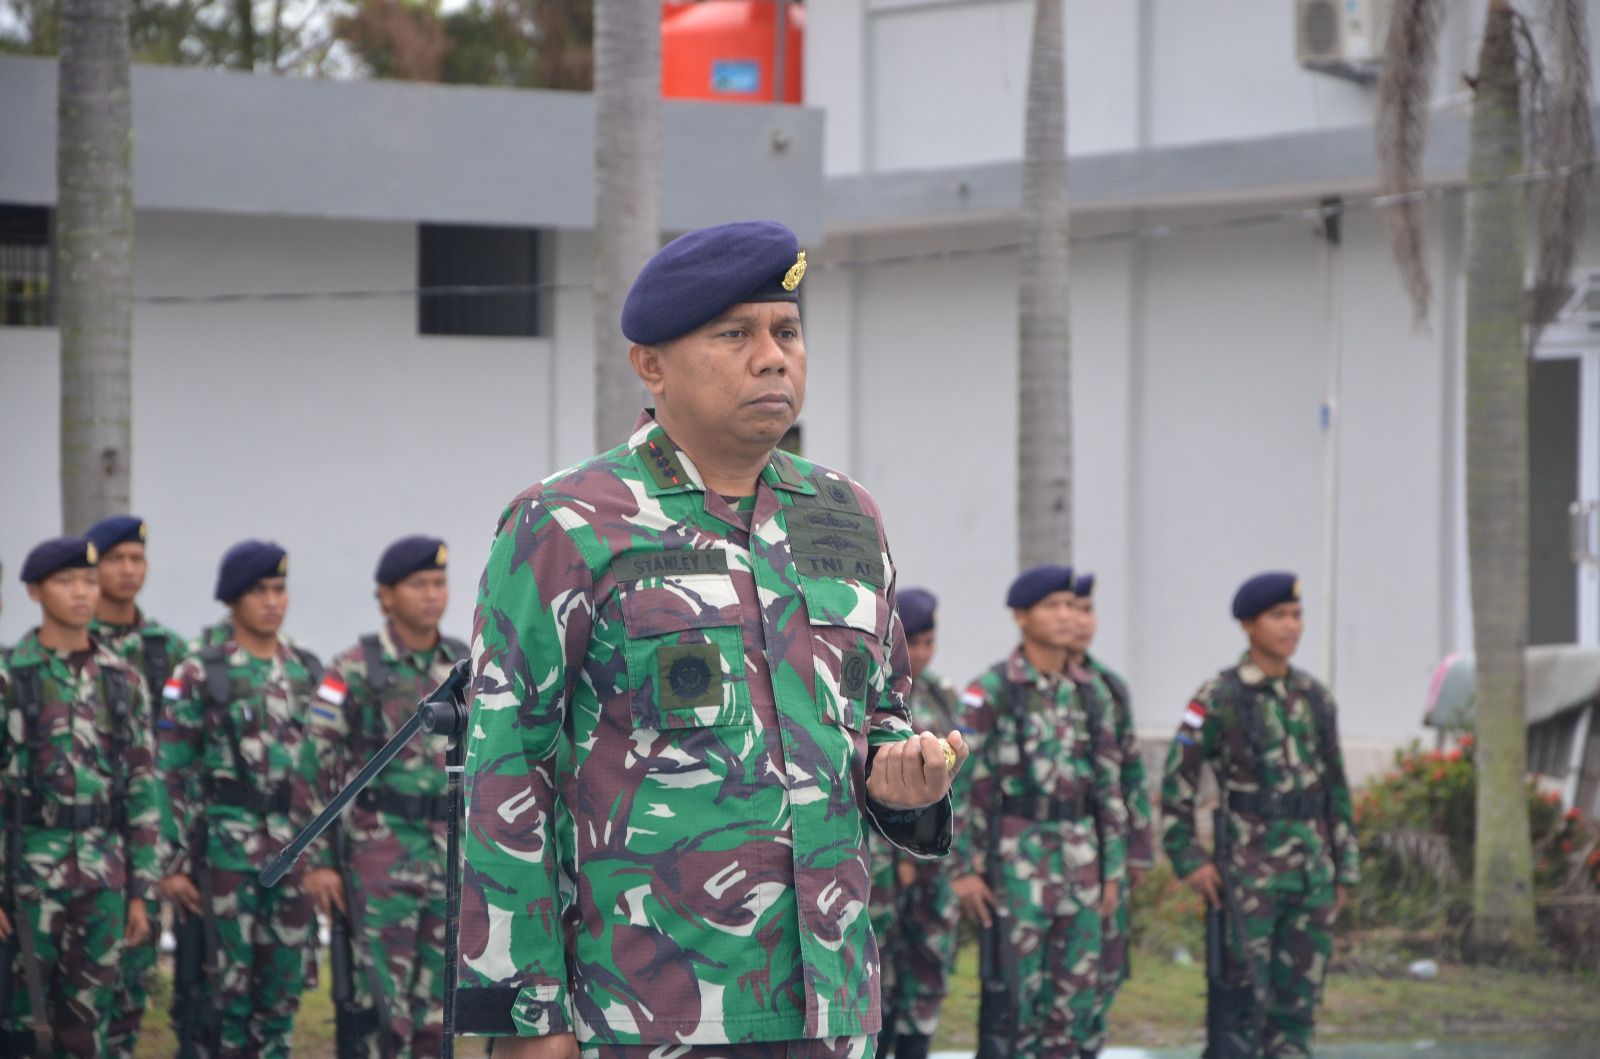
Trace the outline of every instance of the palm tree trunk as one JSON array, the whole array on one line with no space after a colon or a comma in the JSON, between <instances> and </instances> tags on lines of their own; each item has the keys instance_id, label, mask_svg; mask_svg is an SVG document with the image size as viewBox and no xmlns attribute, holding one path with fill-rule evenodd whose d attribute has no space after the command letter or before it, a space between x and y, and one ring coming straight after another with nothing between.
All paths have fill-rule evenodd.
<instances>
[{"instance_id":1,"label":"palm tree trunk","mask_svg":"<svg viewBox=\"0 0 1600 1059\"><path fill-rule=\"evenodd\" d=\"M1036 0L1026 101L1022 189L1024 240L1020 265L1019 327L1018 544L1020 566L1067 561L1072 549L1072 442L1070 358L1065 70L1062 0Z\"/></svg>"},{"instance_id":2,"label":"palm tree trunk","mask_svg":"<svg viewBox=\"0 0 1600 1059\"><path fill-rule=\"evenodd\" d=\"M132 196L129 7L127 0L62 0L59 70L57 167L58 192L57 233L61 392L61 480L63 525L67 532L80 532L96 519L128 509L131 450L130 400L131 264L133 227Z\"/></svg>"},{"instance_id":3,"label":"palm tree trunk","mask_svg":"<svg viewBox=\"0 0 1600 1059\"><path fill-rule=\"evenodd\" d=\"M1501 182L1471 193L1468 218L1466 453L1469 558L1478 685L1476 712L1478 776L1474 881L1474 940L1481 959L1496 960L1530 949L1534 938L1531 841L1525 789L1525 650L1528 625L1529 464L1524 276L1525 248L1525 189L1503 183L1522 170L1523 135L1513 15L1506 0L1493 0L1481 49L1471 131L1469 183Z\"/></svg>"},{"instance_id":4,"label":"palm tree trunk","mask_svg":"<svg viewBox=\"0 0 1600 1059\"><path fill-rule=\"evenodd\" d=\"M596 204L594 310L596 446L604 450L625 440L639 411L641 388L627 360L625 341L618 335L621 306L634 276L659 246L660 94L660 4L635 0L598 0L595 13Z\"/></svg>"}]
</instances>

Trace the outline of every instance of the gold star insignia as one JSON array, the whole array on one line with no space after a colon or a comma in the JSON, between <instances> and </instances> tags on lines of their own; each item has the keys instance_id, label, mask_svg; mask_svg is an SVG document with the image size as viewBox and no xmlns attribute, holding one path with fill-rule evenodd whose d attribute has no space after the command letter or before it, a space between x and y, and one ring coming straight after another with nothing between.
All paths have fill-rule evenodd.
<instances>
[{"instance_id":1,"label":"gold star insignia","mask_svg":"<svg viewBox=\"0 0 1600 1059\"><path fill-rule=\"evenodd\" d=\"M441 568L445 567L447 563L448 551L447 546L441 544L437 551L435 561L436 566Z\"/></svg>"},{"instance_id":2,"label":"gold star insignia","mask_svg":"<svg viewBox=\"0 0 1600 1059\"><path fill-rule=\"evenodd\" d=\"M98 562L98 550L93 542L87 542L86 547L86 560L91 565L96 565Z\"/></svg>"},{"instance_id":3,"label":"gold star insignia","mask_svg":"<svg viewBox=\"0 0 1600 1059\"><path fill-rule=\"evenodd\" d=\"M804 276L807 269L806 255L805 251L800 251L795 262L786 273L781 285L785 291L793 292L799 285Z\"/></svg>"}]
</instances>

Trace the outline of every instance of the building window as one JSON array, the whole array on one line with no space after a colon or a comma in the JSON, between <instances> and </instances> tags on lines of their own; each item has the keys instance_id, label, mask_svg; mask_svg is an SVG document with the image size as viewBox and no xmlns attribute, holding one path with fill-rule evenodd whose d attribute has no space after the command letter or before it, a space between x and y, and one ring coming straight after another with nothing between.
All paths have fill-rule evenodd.
<instances>
[{"instance_id":1,"label":"building window","mask_svg":"<svg viewBox=\"0 0 1600 1059\"><path fill-rule=\"evenodd\" d=\"M421 335L532 337L540 334L539 261L539 233L532 229L480 226L423 224L419 226L418 324Z\"/></svg>"},{"instance_id":2,"label":"building window","mask_svg":"<svg viewBox=\"0 0 1600 1059\"><path fill-rule=\"evenodd\" d=\"M51 326L55 325L54 266L51 211L45 208L0 203L0 326Z\"/></svg>"}]
</instances>

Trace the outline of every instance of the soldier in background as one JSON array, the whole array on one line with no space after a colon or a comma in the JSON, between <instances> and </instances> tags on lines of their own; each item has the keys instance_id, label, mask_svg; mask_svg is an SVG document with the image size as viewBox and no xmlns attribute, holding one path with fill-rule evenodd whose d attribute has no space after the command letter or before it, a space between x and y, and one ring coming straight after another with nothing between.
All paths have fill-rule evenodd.
<instances>
[{"instance_id":1,"label":"soldier in background","mask_svg":"<svg viewBox=\"0 0 1600 1059\"><path fill-rule=\"evenodd\" d=\"M1025 570L1010 586L1006 599L1022 641L1011 654L972 682L965 695L972 758L952 797L959 809L952 860L967 872L952 883L964 912L984 928L999 930L1003 964L1013 969L1016 1036L1011 1054L1032 1057L1075 1056L1098 997L1102 920L1115 914L1124 875L1126 809L1120 786L1121 757L1103 707L1083 671L1068 662L1076 624L1073 571L1068 566L1048 565Z\"/></svg>"},{"instance_id":2,"label":"soldier in background","mask_svg":"<svg viewBox=\"0 0 1600 1059\"><path fill-rule=\"evenodd\" d=\"M328 840L347 843L341 862L349 866L347 879L337 873L329 848L319 844L308 854L306 884L323 915L346 914L352 901L365 936L354 940L359 962L382 996L376 1007L387 1046L380 1053L404 1059L438 1056L443 1033L447 796L443 741L415 737L358 797L343 828ZM439 626L448 604L447 547L439 538L412 536L395 541L383 553L376 567L377 596L386 624L333 658L310 709L309 727L316 750L318 807L326 804L416 711L418 702L447 676L454 663L469 653L466 644L440 635Z\"/></svg>"},{"instance_id":3,"label":"soldier in background","mask_svg":"<svg viewBox=\"0 0 1600 1059\"><path fill-rule=\"evenodd\" d=\"M1310 1056L1315 1013L1332 945L1332 929L1348 888L1359 880L1359 859L1332 695L1322 684L1290 664L1304 629L1299 579L1290 573L1274 572L1251 577L1236 593L1231 610L1249 641L1240 662L1205 683L1187 707L1167 760L1162 790L1163 844L1177 874L1213 907L1225 907L1242 932L1245 952L1230 952L1230 977L1254 985L1261 1019L1256 1042L1262 1054L1277 1057ZM1221 790L1230 849L1229 863L1217 865L1199 842L1195 808L1201 768L1210 765Z\"/></svg>"},{"instance_id":4,"label":"soldier in background","mask_svg":"<svg viewBox=\"0 0 1600 1059\"><path fill-rule=\"evenodd\" d=\"M1122 677L1089 652L1098 628L1093 594L1097 578L1091 573L1080 573L1075 579L1073 609L1077 620L1068 650L1069 661L1087 671L1107 710L1106 715L1119 748L1121 765L1119 779L1128 819L1127 862L1128 885L1121 889L1115 914L1104 922L1101 948L1099 1000L1084 1031L1081 1045L1082 1059L1093 1059L1105 1045L1108 1014L1118 991L1130 975L1130 906L1132 893L1154 862L1154 839L1145 765L1140 751L1130 692Z\"/></svg>"},{"instance_id":5,"label":"soldier in background","mask_svg":"<svg viewBox=\"0 0 1600 1059\"><path fill-rule=\"evenodd\" d=\"M319 661L307 651L289 646L279 634L288 605L286 552L275 544L249 539L230 548L220 563L215 595L230 610L230 637L220 644L208 644L182 662L164 689L161 764L186 865L162 881L162 893L185 914L212 917L221 951L221 1059L278 1059L289 1056L301 991L315 981L313 906L294 868L286 885L268 889L258 882L258 873L310 819L316 762L306 734L306 712L323 672ZM211 902L204 902L196 877L202 868L210 872ZM202 827L207 838L204 866L192 854Z\"/></svg>"},{"instance_id":6,"label":"soldier in background","mask_svg":"<svg viewBox=\"0 0 1600 1059\"><path fill-rule=\"evenodd\" d=\"M950 887L949 861L930 861L899 854L892 845L874 835L871 842L874 904L873 929L879 939L883 974L884 1027L879 1036L879 1059L925 1059L936 1029L957 949L960 908ZM929 669L936 651L937 597L923 588L908 588L899 592L898 604L913 681L909 701L911 723L916 731L938 734L955 730L962 722L963 708L958 690Z\"/></svg>"},{"instance_id":7,"label":"soldier in background","mask_svg":"<svg viewBox=\"0 0 1600 1059\"><path fill-rule=\"evenodd\" d=\"M18 942L6 1044L21 1053L102 1058L109 1053L107 1041L123 946L144 944L154 928L145 908L158 876L161 857L162 794L154 773L148 694L142 675L89 632L98 593L95 544L85 538L56 538L32 549L20 573L30 598L41 605L41 623L2 657L0 695L5 723L0 742L0 768L5 774L4 795L6 910L0 913L0 939Z\"/></svg>"},{"instance_id":8,"label":"soldier in background","mask_svg":"<svg viewBox=\"0 0 1600 1059\"><path fill-rule=\"evenodd\" d=\"M152 747L161 701L157 696L186 652L186 642L175 632L150 618L136 604L147 575L147 524L132 514L102 519L85 533L99 551L98 576L100 592L90 633L141 672L151 695ZM132 1059L149 994L149 977L154 973L161 931L160 905L153 888L145 904L151 926L150 937L141 945L127 947L122 956L116 1002L111 1025L107 1056Z\"/></svg>"}]
</instances>

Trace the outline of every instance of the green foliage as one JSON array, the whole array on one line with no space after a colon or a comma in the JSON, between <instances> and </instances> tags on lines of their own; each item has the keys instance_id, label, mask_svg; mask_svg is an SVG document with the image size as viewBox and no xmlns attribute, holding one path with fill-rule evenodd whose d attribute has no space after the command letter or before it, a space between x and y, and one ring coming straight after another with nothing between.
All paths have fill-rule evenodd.
<instances>
[{"instance_id":1,"label":"green foliage","mask_svg":"<svg viewBox=\"0 0 1600 1059\"><path fill-rule=\"evenodd\" d=\"M1354 815L1362 856L1362 879L1345 911L1345 925L1359 929L1382 928L1437 932L1453 938L1471 914L1477 784L1475 744L1469 734L1452 750L1423 751L1416 744L1396 754L1394 770L1368 784L1355 798ZM1562 814L1557 797L1539 792L1531 782L1526 789L1534 853L1536 897L1547 896L1567 887L1587 869L1581 882L1593 892L1600 890L1600 854L1593 853L1595 826L1575 811Z\"/></svg>"},{"instance_id":2,"label":"green foliage","mask_svg":"<svg viewBox=\"0 0 1600 1059\"><path fill-rule=\"evenodd\" d=\"M1156 867L1148 871L1131 893L1131 909L1132 944L1136 952L1159 961L1170 961L1178 949L1185 949L1197 963L1204 958L1204 918L1201 898L1174 876L1170 863L1163 860Z\"/></svg>"}]
</instances>

